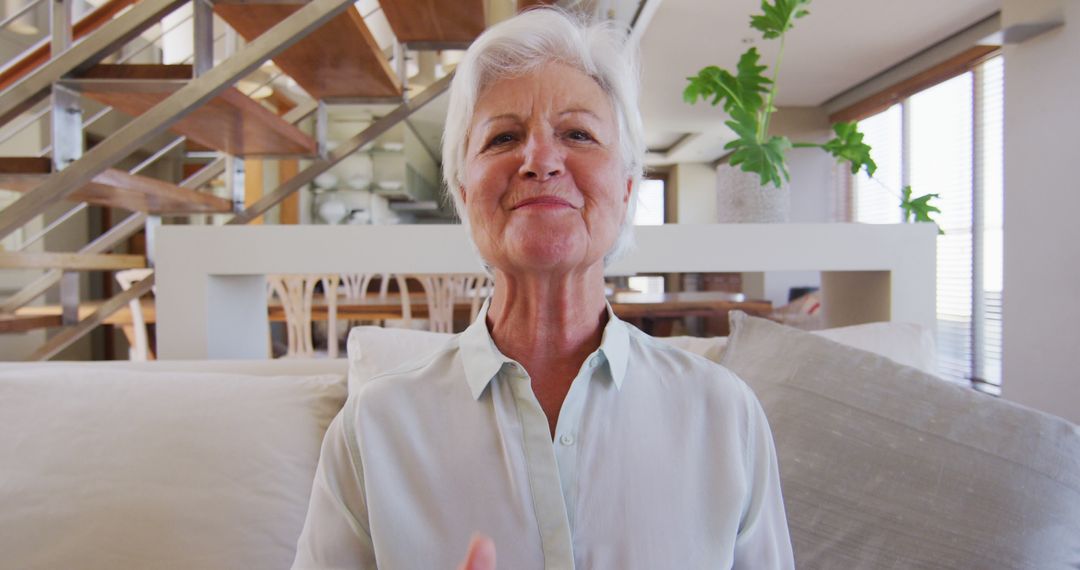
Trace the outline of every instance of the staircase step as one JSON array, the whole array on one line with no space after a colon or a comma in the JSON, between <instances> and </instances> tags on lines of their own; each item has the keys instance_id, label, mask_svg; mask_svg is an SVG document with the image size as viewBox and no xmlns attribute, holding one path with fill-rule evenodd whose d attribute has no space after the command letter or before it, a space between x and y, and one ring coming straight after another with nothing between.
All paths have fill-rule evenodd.
<instances>
[{"instance_id":1,"label":"staircase step","mask_svg":"<svg viewBox=\"0 0 1080 570\"><path fill-rule=\"evenodd\" d=\"M141 255L115 254L44 253L0 252L0 269L59 269L73 271L97 271L129 269L146 267L145 257Z\"/></svg>"},{"instance_id":2,"label":"staircase step","mask_svg":"<svg viewBox=\"0 0 1080 570\"><path fill-rule=\"evenodd\" d=\"M194 190L184 188L155 179L131 174L118 169L108 169L95 177L91 183L69 195L66 200L161 215L220 213L232 213L232 204L230 200ZM51 171L47 158L43 169L39 159L16 157L1 157L0 162L0 189L27 192L39 186Z\"/></svg>"},{"instance_id":3,"label":"staircase step","mask_svg":"<svg viewBox=\"0 0 1080 570\"><path fill-rule=\"evenodd\" d=\"M378 45L355 6L349 8L274 58L274 63L316 99L401 99L401 90L398 80ZM216 2L214 12L227 22L246 40L251 41L302 7L303 4L228 2Z\"/></svg>"},{"instance_id":4,"label":"staircase step","mask_svg":"<svg viewBox=\"0 0 1080 570\"><path fill-rule=\"evenodd\" d=\"M58 328L64 326L62 322L62 306L55 304L50 305L20 307L14 314L0 314L0 333L22 332L46 328ZM101 321L102 324L113 325L132 325L132 317L129 307L125 304L116 311ZM78 309L78 315L80 320L90 317L106 302L102 300L80 302ZM140 303L142 312L146 323L153 323L156 319L155 303L153 298L141 298Z\"/></svg>"},{"instance_id":5,"label":"staircase step","mask_svg":"<svg viewBox=\"0 0 1080 570\"><path fill-rule=\"evenodd\" d=\"M435 1L431 0L385 0L380 3L383 11L398 41L406 43L417 49L462 49L468 46L485 28L484 0Z\"/></svg>"},{"instance_id":6,"label":"staircase step","mask_svg":"<svg viewBox=\"0 0 1080 570\"><path fill-rule=\"evenodd\" d=\"M0 157L0 175L33 175L48 174L52 172L52 160L47 157Z\"/></svg>"},{"instance_id":7,"label":"staircase step","mask_svg":"<svg viewBox=\"0 0 1080 570\"><path fill-rule=\"evenodd\" d=\"M62 319L59 314L53 315L17 314L4 314L0 316L0 333L15 333L62 326Z\"/></svg>"},{"instance_id":8,"label":"staircase step","mask_svg":"<svg viewBox=\"0 0 1080 570\"><path fill-rule=\"evenodd\" d=\"M316 143L313 138L234 88L229 88L173 125L171 130L207 147L236 156L313 156L316 152ZM70 81L69 85L82 91L85 96L130 115L137 116L155 106L182 86L192 76L191 65L127 65L101 64L90 68L76 80Z\"/></svg>"},{"instance_id":9,"label":"staircase step","mask_svg":"<svg viewBox=\"0 0 1080 570\"><path fill-rule=\"evenodd\" d=\"M72 37L73 41L80 39L97 29L127 8L137 2L137 0L110 0L93 11L80 19L72 27ZM14 63L6 66L0 74L0 92L49 60L51 52L50 45L47 41Z\"/></svg>"}]
</instances>

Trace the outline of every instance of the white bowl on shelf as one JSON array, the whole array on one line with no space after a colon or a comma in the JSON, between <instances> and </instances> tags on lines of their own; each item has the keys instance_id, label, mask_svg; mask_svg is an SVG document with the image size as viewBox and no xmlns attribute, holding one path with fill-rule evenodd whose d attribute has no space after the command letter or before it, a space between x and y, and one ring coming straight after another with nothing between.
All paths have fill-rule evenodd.
<instances>
[{"instance_id":1,"label":"white bowl on shelf","mask_svg":"<svg viewBox=\"0 0 1080 570\"><path fill-rule=\"evenodd\" d=\"M337 225L349 215L349 210L345 203L337 199L330 199L321 203L318 208L318 214L320 218L330 225Z\"/></svg>"},{"instance_id":2,"label":"white bowl on shelf","mask_svg":"<svg viewBox=\"0 0 1080 570\"><path fill-rule=\"evenodd\" d=\"M315 177L313 181L315 186L324 189L331 189L336 187L339 181L339 179L337 175L331 172L325 172Z\"/></svg>"}]
</instances>

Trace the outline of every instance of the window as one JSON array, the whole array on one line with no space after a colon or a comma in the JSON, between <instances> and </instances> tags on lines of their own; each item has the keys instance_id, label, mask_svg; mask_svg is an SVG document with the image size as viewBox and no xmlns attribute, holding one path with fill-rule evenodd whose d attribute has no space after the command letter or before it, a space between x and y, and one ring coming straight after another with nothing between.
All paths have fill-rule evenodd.
<instances>
[{"instance_id":1,"label":"window","mask_svg":"<svg viewBox=\"0 0 1080 570\"><path fill-rule=\"evenodd\" d=\"M634 225L662 225L665 220L665 211L664 207L665 197L665 183L663 179L643 179L638 191L637 207L634 217Z\"/></svg>"},{"instance_id":2,"label":"window","mask_svg":"<svg viewBox=\"0 0 1080 570\"><path fill-rule=\"evenodd\" d=\"M944 234L938 237L937 266L937 330L939 373L947 379L972 383L978 388L998 394L1001 380L1001 333L1003 178L1003 62L1000 55L975 66L972 70L927 88L860 122L866 141L872 146L879 169L873 180L861 173L852 179L852 211L855 221L873 223L898 223L902 215L898 207L901 188L910 184L916 196L934 192L941 196L933 202L942 212L935 216Z\"/></svg>"},{"instance_id":3,"label":"window","mask_svg":"<svg viewBox=\"0 0 1080 570\"><path fill-rule=\"evenodd\" d=\"M634 216L634 225L663 225L665 220L665 181L661 179L643 179L638 190L637 207ZM659 294L665 291L664 276L634 276L628 278L628 286L632 289L646 293L654 293Z\"/></svg>"}]
</instances>

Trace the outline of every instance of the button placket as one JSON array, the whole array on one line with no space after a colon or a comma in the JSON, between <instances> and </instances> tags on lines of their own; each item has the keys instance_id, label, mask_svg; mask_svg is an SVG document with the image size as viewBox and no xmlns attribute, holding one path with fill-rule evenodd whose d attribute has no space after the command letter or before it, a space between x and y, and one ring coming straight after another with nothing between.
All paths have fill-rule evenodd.
<instances>
[{"instance_id":1,"label":"button placket","mask_svg":"<svg viewBox=\"0 0 1080 570\"><path fill-rule=\"evenodd\" d=\"M559 503L560 499L565 500L561 483L561 475L557 455L551 447L551 437L547 419L528 381L528 374L519 364L508 362L504 371L511 380L510 385L521 426L529 480L533 498L533 505L540 533L546 569L574 569L571 531L568 516L565 510L565 502Z\"/></svg>"}]
</instances>

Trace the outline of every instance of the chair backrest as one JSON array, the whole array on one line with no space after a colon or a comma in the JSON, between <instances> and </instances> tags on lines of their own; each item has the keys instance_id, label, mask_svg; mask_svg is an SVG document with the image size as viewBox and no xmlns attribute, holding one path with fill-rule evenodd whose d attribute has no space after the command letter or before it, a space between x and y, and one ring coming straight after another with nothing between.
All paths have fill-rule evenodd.
<instances>
[{"instance_id":1,"label":"chair backrest","mask_svg":"<svg viewBox=\"0 0 1080 570\"><path fill-rule=\"evenodd\" d=\"M475 319L490 283L490 279L487 275L473 274L439 274L435 275L419 275L414 277L422 283L427 300L429 319L429 330L433 332L453 332L455 306L459 300L468 300L470 304L470 321Z\"/></svg>"},{"instance_id":2,"label":"chair backrest","mask_svg":"<svg viewBox=\"0 0 1080 570\"><path fill-rule=\"evenodd\" d=\"M285 315L287 343L286 357L309 358L316 356L312 336L313 309L315 302L315 289L317 284L322 283L328 313L327 356L335 359L338 353L336 327L337 289L340 278L337 274L278 275L267 275L268 285L272 295L276 295L280 301Z\"/></svg>"},{"instance_id":3,"label":"chair backrest","mask_svg":"<svg viewBox=\"0 0 1080 570\"><path fill-rule=\"evenodd\" d=\"M348 300L362 302L366 300L368 289L372 281L376 274L356 273L340 274L343 295ZM382 281L386 282L386 277L384 274Z\"/></svg>"},{"instance_id":4,"label":"chair backrest","mask_svg":"<svg viewBox=\"0 0 1080 570\"><path fill-rule=\"evenodd\" d=\"M378 277L379 286L377 300L384 302L389 299L389 285L392 280L397 282L400 295L401 314L402 326L409 327L412 321L411 301L407 284L407 276L403 275L382 273L384 274L344 274L340 276L345 299L355 303L363 303L367 302L369 290L372 282Z\"/></svg>"},{"instance_id":5,"label":"chair backrest","mask_svg":"<svg viewBox=\"0 0 1080 570\"><path fill-rule=\"evenodd\" d=\"M149 347L149 339L140 299L134 299L129 302L129 310L131 314L132 325L124 325L122 329L129 343L129 359L133 361L146 361L155 359L154 351ZM117 271L114 277L124 291L128 290L134 285L152 274L154 270L150 268L137 268ZM152 289L156 292L156 286Z\"/></svg>"}]
</instances>

